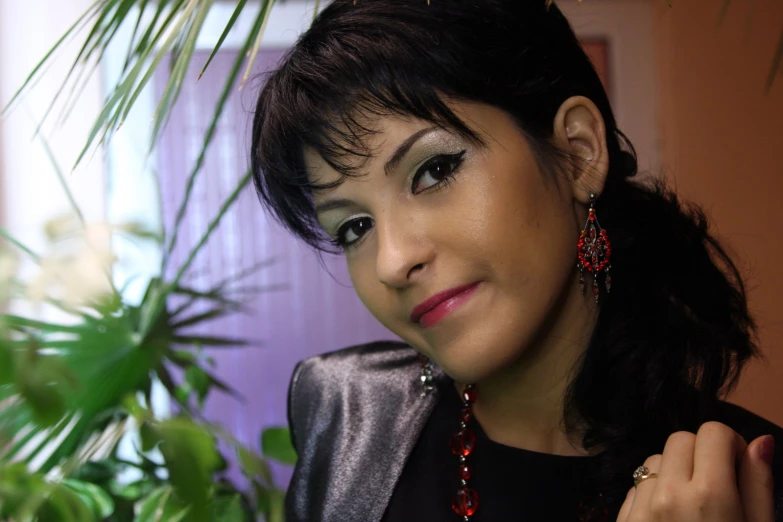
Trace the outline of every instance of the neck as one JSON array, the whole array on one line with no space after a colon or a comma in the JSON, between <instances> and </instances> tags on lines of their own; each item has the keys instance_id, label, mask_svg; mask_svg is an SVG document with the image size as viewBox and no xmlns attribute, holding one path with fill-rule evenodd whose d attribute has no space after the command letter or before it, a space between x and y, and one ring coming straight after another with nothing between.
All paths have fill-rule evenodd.
<instances>
[{"instance_id":1,"label":"neck","mask_svg":"<svg viewBox=\"0 0 783 522\"><path fill-rule=\"evenodd\" d=\"M519 359L499 372L476 384L478 398L474 406L474 415L490 439L506 445L544 453L563 455L587 455L581 445L579 434L566 434L563 420L564 396L573 373L589 341L594 327L597 309L576 291L578 298L566 297L564 309L559 310L558 317L536 345L528 347Z\"/></svg>"}]
</instances>

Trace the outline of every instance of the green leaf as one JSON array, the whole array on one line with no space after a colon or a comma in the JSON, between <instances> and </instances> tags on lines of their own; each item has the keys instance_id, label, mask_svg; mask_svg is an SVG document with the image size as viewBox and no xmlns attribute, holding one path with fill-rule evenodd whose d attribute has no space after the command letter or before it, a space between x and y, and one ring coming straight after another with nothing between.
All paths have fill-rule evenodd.
<instances>
[{"instance_id":1,"label":"green leaf","mask_svg":"<svg viewBox=\"0 0 783 522\"><path fill-rule=\"evenodd\" d=\"M213 515L211 520L215 522L242 522L248 520L247 513L242 509L241 495L233 495L229 497L221 497L216 500L213 509Z\"/></svg>"},{"instance_id":2,"label":"green leaf","mask_svg":"<svg viewBox=\"0 0 783 522\"><path fill-rule=\"evenodd\" d=\"M13 382L15 373L15 361L11 347L9 343L0 342L0 386L2 386Z\"/></svg>"},{"instance_id":3,"label":"green leaf","mask_svg":"<svg viewBox=\"0 0 783 522\"><path fill-rule=\"evenodd\" d=\"M7 520L11 518L22 520L30 518L45 500L48 493L48 488L44 481L42 476L28 473L26 465L22 462L11 463L0 460L0 501L0 520Z\"/></svg>"},{"instance_id":4,"label":"green leaf","mask_svg":"<svg viewBox=\"0 0 783 522\"><path fill-rule=\"evenodd\" d=\"M93 484L106 482L113 478L119 471L119 467L115 461L106 459L108 460L86 462L78 468L71 478L79 481L93 483Z\"/></svg>"},{"instance_id":5,"label":"green leaf","mask_svg":"<svg viewBox=\"0 0 783 522\"><path fill-rule=\"evenodd\" d=\"M87 19L93 16L93 11L105 0L96 0L68 29L55 43L41 60L34 68L25 80L22 85L4 108L0 115L5 116L8 110L21 95L25 92L27 88L49 60L66 39Z\"/></svg>"},{"instance_id":6,"label":"green leaf","mask_svg":"<svg viewBox=\"0 0 783 522\"><path fill-rule=\"evenodd\" d=\"M161 514L168 498L172 493L171 488L167 486L163 486L150 492L138 505L138 513L133 522L155 522L160 520L159 511Z\"/></svg>"},{"instance_id":7,"label":"green leaf","mask_svg":"<svg viewBox=\"0 0 783 522\"><path fill-rule=\"evenodd\" d=\"M297 456L291 441L290 429L282 427L273 427L263 430L261 437L261 447L264 456L285 464L294 465L297 460Z\"/></svg>"},{"instance_id":8,"label":"green leaf","mask_svg":"<svg viewBox=\"0 0 783 522\"><path fill-rule=\"evenodd\" d=\"M56 159L53 152L50 147L48 141L41 135L38 136L50 163L54 169L61 187L72 209L82 227L86 227L86 223L84 216L75 200L74 196Z\"/></svg>"},{"instance_id":9,"label":"green leaf","mask_svg":"<svg viewBox=\"0 0 783 522\"><path fill-rule=\"evenodd\" d=\"M29 248L22 243L16 239L2 227L0 227L0 237L2 237L17 248L25 253L32 259L37 263L40 263L41 257Z\"/></svg>"},{"instance_id":10,"label":"green leaf","mask_svg":"<svg viewBox=\"0 0 783 522\"><path fill-rule=\"evenodd\" d=\"M162 437L158 431L154 427L150 421L140 425L139 432L141 443L141 448L143 452L149 452L158 444L162 441Z\"/></svg>"},{"instance_id":11,"label":"green leaf","mask_svg":"<svg viewBox=\"0 0 783 522\"><path fill-rule=\"evenodd\" d=\"M242 339L194 335L174 335L171 340L176 343L183 345L204 346L227 347L235 347L250 345L250 341Z\"/></svg>"},{"instance_id":12,"label":"green leaf","mask_svg":"<svg viewBox=\"0 0 783 522\"><path fill-rule=\"evenodd\" d=\"M52 333L66 333L79 334L85 332L84 325L64 325L36 320L14 315L6 314L0 314L0 320L7 326L17 330L24 329L24 330L31 329L38 330L45 334Z\"/></svg>"},{"instance_id":13,"label":"green leaf","mask_svg":"<svg viewBox=\"0 0 783 522\"><path fill-rule=\"evenodd\" d=\"M168 468L170 480L179 498L187 505L192 507L189 518L195 522L207 522L210 509L210 490L212 482L212 475L220 465L220 458L216 448L216 442L212 435L186 418L175 418L157 424L156 429L162 440L159 447Z\"/></svg>"},{"instance_id":14,"label":"green leaf","mask_svg":"<svg viewBox=\"0 0 783 522\"><path fill-rule=\"evenodd\" d=\"M96 522L96 519L92 511L82 497L69 488L61 484L52 484L50 494L37 513L37 518L39 522Z\"/></svg>"},{"instance_id":15,"label":"green leaf","mask_svg":"<svg viewBox=\"0 0 783 522\"><path fill-rule=\"evenodd\" d=\"M224 201L217 214L210 223L206 231L198 242L191 251L186 259L177 272L171 284L172 288L178 286L180 282L189 269L198 254L204 246L227 212L236 201L241 193L249 184L252 178L252 171L248 170L242 178L241 178L232 192Z\"/></svg>"},{"instance_id":16,"label":"green leaf","mask_svg":"<svg viewBox=\"0 0 783 522\"><path fill-rule=\"evenodd\" d=\"M261 25L257 31L251 31L251 36L255 36L252 46L250 48L249 59L243 76L240 83L240 89L244 86L248 79L254 62L261 45L262 38L275 0L263 0L263 1L260 13L262 20Z\"/></svg>"},{"instance_id":17,"label":"green leaf","mask_svg":"<svg viewBox=\"0 0 783 522\"><path fill-rule=\"evenodd\" d=\"M75 492L87 505L91 507L93 513L97 519L101 520L111 516L114 511L114 502L108 493L96 485L91 483L73 479L66 479L62 480L62 484Z\"/></svg>"},{"instance_id":18,"label":"green leaf","mask_svg":"<svg viewBox=\"0 0 783 522\"><path fill-rule=\"evenodd\" d=\"M65 383L74 381L68 369L59 358L51 356L39 356L37 348L30 346L26 355L19 358L17 368L15 385L21 395L30 406L37 422L43 426L54 426L65 414L67 409L64 394Z\"/></svg>"},{"instance_id":19,"label":"green leaf","mask_svg":"<svg viewBox=\"0 0 783 522\"><path fill-rule=\"evenodd\" d=\"M174 497L171 486L167 485L154 490L139 503L138 515L134 518L134 522L179 522L187 515L191 508L184 505Z\"/></svg>"},{"instance_id":20,"label":"green leaf","mask_svg":"<svg viewBox=\"0 0 783 522\"><path fill-rule=\"evenodd\" d=\"M250 53L254 40L263 33L263 28L267 18L267 6L262 6L242 47L239 51L225 82L210 123L204 136L199 154L188 178L183 198L178 208L168 245L163 254L161 264L161 273L165 273L169 258L176 245L179 230L190 200L197 176L201 171L205 161L207 151L214 138L220 118L246 57ZM190 259L185 264L185 270L200 247L196 246L192 252ZM181 280L181 276L177 276L174 281L175 285Z\"/></svg>"},{"instance_id":21,"label":"green leaf","mask_svg":"<svg viewBox=\"0 0 783 522\"><path fill-rule=\"evenodd\" d=\"M185 373L185 379L196 393L199 404L202 408L211 386L210 378L203 369L198 366L194 365L189 367L188 367Z\"/></svg>"},{"instance_id":22,"label":"green leaf","mask_svg":"<svg viewBox=\"0 0 783 522\"><path fill-rule=\"evenodd\" d=\"M174 392L175 398L180 404L188 404L192 390L191 386L186 383L176 387Z\"/></svg>"},{"instance_id":23,"label":"green leaf","mask_svg":"<svg viewBox=\"0 0 783 522\"><path fill-rule=\"evenodd\" d=\"M719 14L716 24L716 30L723 22L728 12L730 6L733 0L723 0L723 2Z\"/></svg>"},{"instance_id":24,"label":"green leaf","mask_svg":"<svg viewBox=\"0 0 783 522\"><path fill-rule=\"evenodd\" d=\"M227 307L217 307L202 313L176 321L170 326L174 329L178 329L202 323L228 315L235 311L235 308L226 306Z\"/></svg>"},{"instance_id":25,"label":"green leaf","mask_svg":"<svg viewBox=\"0 0 783 522\"><path fill-rule=\"evenodd\" d=\"M284 492L273 488L270 492L270 508L266 518L267 522L285 522L284 509Z\"/></svg>"},{"instance_id":26,"label":"green leaf","mask_svg":"<svg viewBox=\"0 0 783 522\"><path fill-rule=\"evenodd\" d=\"M190 1L182 9L173 9L155 36L142 51L137 58L136 63L116 87L109 98L104 104L104 109L93 125L86 143L76 160L74 167L78 165L91 147L98 135L103 129L103 134L100 141L102 144L125 119L136 100L152 77L160 62L164 58L186 24L198 2ZM142 71L153 51L157 52L148 67L144 76L139 80ZM163 36L167 36L163 43L157 44ZM177 6L181 6L184 2L179 2ZM170 25L175 18L176 22Z\"/></svg>"},{"instance_id":27,"label":"green leaf","mask_svg":"<svg viewBox=\"0 0 783 522\"><path fill-rule=\"evenodd\" d=\"M252 479L258 477L262 477L266 484L271 484L273 480L271 469L264 459L247 448L241 445L236 445L237 454L242 471L245 476Z\"/></svg>"},{"instance_id":28,"label":"green leaf","mask_svg":"<svg viewBox=\"0 0 783 522\"><path fill-rule=\"evenodd\" d=\"M314 6L313 17L313 21L315 21L320 10L320 6L321 0L315 0Z\"/></svg>"},{"instance_id":29,"label":"green leaf","mask_svg":"<svg viewBox=\"0 0 783 522\"><path fill-rule=\"evenodd\" d=\"M195 48L198 35L215 0L202 0L198 2L193 2L193 5L197 5L195 12L190 19L190 24L186 31L181 32L179 36L184 38L181 53L175 53L175 65L168 84L163 91L155 115L151 136L150 150L157 141L160 132L168 120L172 108L179 96L183 82Z\"/></svg>"},{"instance_id":30,"label":"green leaf","mask_svg":"<svg viewBox=\"0 0 783 522\"><path fill-rule=\"evenodd\" d=\"M782 29L775 54L773 59L773 63L769 72L766 83L766 88L767 92L770 92L776 77L783 73L783 31Z\"/></svg>"},{"instance_id":31,"label":"green leaf","mask_svg":"<svg viewBox=\"0 0 783 522\"><path fill-rule=\"evenodd\" d=\"M237 5L223 32L219 38L216 44L198 76L199 81L209 65L221 47L227 36L247 3L247 0L240 0Z\"/></svg>"},{"instance_id":32,"label":"green leaf","mask_svg":"<svg viewBox=\"0 0 783 522\"><path fill-rule=\"evenodd\" d=\"M271 508L271 502L270 487L263 485L257 481L253 480L251 484L255 496L256 504L256 512L257 514L266 516L269 512Z\"/></svg>"},{"instance_id":33,"label":"green leaf","mask_svg":"<svg viewBox=\"0 0 783 522\"><path fill-rule=\"evenodd\" d=\"M110 489L112 494L123 499L128 500L135 501L150 494L153 489L155 484L152 480L144 479L127 484L123 482L121 483L115 479L110 482Z\"/></svg>"}]
</instances>

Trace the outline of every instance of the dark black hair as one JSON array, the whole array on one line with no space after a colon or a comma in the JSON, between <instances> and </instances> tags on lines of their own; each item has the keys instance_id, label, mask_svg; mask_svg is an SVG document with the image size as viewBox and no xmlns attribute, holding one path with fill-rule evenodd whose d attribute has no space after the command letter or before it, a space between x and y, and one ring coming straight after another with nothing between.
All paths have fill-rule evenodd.
<instances>
[{"instance_id":1,"label":"dark black hair","mask_svg":"<svg viewBox=\"0 0 783 522\"><path fill-rule=\"evenodd\" d=\"M303 157L304 148L312 148L344 176L357 175L357 159L373 155L365 143L375 116L406 115L435 123L478 141L479 137L450 110L444 100L465 100L493 105L512 116L544 166L563 159L551 142L554 117L561 104L570 96L583 95L594 102L604 118L611 167L597 207L600 223L610 232L613 245L613 291L603 299L594 335L569 385L564 414L567 429L581 434L585 448L600 450L601 467L594 483L615 516L630 484L630 472L648 456L661 451L668 435L677 430L697 430L713 404L736 384L743 365L757 352L743 284L738 270L708 230L707 219L699 207L685 205L661 182L632 180L637 170L635 150L618 128L603 85L564 15L545 0L431 0L345 0L336 0L323 11L268 78L259 96L254 120L252 163L259 198L287 228L312 246L325 250L329 244L315 218L311 191L317 188L308 179Z\"/></svg>"}]
</instances>

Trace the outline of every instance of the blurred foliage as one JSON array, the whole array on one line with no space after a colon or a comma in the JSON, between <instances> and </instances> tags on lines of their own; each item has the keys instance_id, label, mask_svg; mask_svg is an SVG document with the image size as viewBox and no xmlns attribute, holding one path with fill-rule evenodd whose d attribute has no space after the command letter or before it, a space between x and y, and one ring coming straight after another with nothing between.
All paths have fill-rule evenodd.
<instances>
[{"instance_id":1,"label":"blurred foliage","mask_svg":"<svg viewBox=\"0 0 783 522\"><path fill-rule=\"evenodd\" d=\"M275 486L268 458L292 465L295 459L287 428L272 428L262 433L257 446L244 445L218 426L204 420L199 412L214 389L238 395L210 371L215 362L203 352L205 347L231 349L248 344L246 340L193 334L193 327L243 310L244 304L235 297L242 278L228 278L211 288L199 290L157 278L151 279L140 305L129 305L106 279L116 259L98 245L90 231L114 229L144 238L157 236L132 224L113 227L84 226L79 230L79 220L59 219L46 226L53 244L45 255L39 255L0 229L8 243L35 262L39 270L23 282L17 275L19 260L8 248L0 250L0 291L8 300L25 303L32 311L55 310L62 321L44 320L8 313L0 314L0 520L29 521L193 521L282 520L283 491ZM154 383L159 381L179 413L167 418L152 410ZM225 479L229 459L218 448L229 448L247 483L240 488ZM119 443L123 437L132 437L134 457L120 456ZM83 273L73 268L81 266L101 268ZM219 221L228 205L212 222ZM168 305L175 298L177 307Z\"/></svg>"},{"instance_id":2,"label":"blurred foliage","mask_svg":"<svg viewBox=\"0 0 783 522\"><path fill-rule=\"evenodd\" d=\"M51 221L45 228L51 251L41 255L1 228L5 246L0 246L0 297L28 313L0 314L0 520L31 521L191 522L257 520L282 522L284 492L275 484L269 462L277 457L291 465L295 458L287 428L273 428L249 446L203 418L200 411L212 390L238 394L213 374L214 362L203 349L234 349L249 344L243 339L198 334L201 324L244 311L244 300L254 289L242 288L241 282L264 265L252 267L209 288L194 288L184 284L194 261L251 178L245 171L182 263L173 267L171 257L192 191L231 89L235 87L247 55L256 51L272 2L262 5L219 100L199 156L194 165L172 229L159 232L145 230L135 223L87 225L47 144L43 143L72 207L72 216ZM60 45L83 29L87 37L52 107L70 82L81 82L80 69L99 63L122 23L134 23L133 37L121 78L110 95L77 163L95 142L104 142L117 129L165 56L172 56L169 82L160 103L152 134L154 144L176 98L202 25L213 1L181 0L97 0L40 63L9 106L35 82ZM140 304L129 304L113 283L112 269L117 260L109 247L114 233L156 243L163 256L159 274L174 274L149 280ZM178 413L168 417L152 411L154 384L162 387ZM244 480L238 486L227 479L229 462L236 461ZM19 277L20 256L37 267L32 276ZM132 458L120 449L120 441L132 441ZM229 28L247 2L240 1Z\"/></svg>"}]
</instances>

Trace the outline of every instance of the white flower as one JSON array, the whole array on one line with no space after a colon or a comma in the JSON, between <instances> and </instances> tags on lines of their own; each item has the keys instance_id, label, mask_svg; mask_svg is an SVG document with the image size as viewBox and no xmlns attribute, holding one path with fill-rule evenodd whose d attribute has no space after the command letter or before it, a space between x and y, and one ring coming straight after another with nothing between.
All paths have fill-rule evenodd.
<instances>
[{"instance_id":1,"label":"white flower","mask_svg":"<svg viewBox=\"0 0 783 522\"><path fill-rule=\"evenodd\" d=\"M70 213L69 214L58 216L47 221L44 226L44 231L47 238L51 241L56 241L65 238L80 234L82 228L81 224L77 217L74 214Z\"/></svg>"},{"instance_id":2,"label":"white flower","mask_svg":"<svg viewBox=\"0 0 783 522\"><path fill-rule=\"evenodd\" d=\"M26 296L33 304L39 304L49 297L53 297L72 307L85 305L111 292L110 280L112 267L117 260L111 249L112 226L106 223L90 224L84 229L77 220L66 218L58 218L48 221L46 232L50 240L48 252L40 260L38 272L27 285Z\"/></svg>"}]
</instances>

